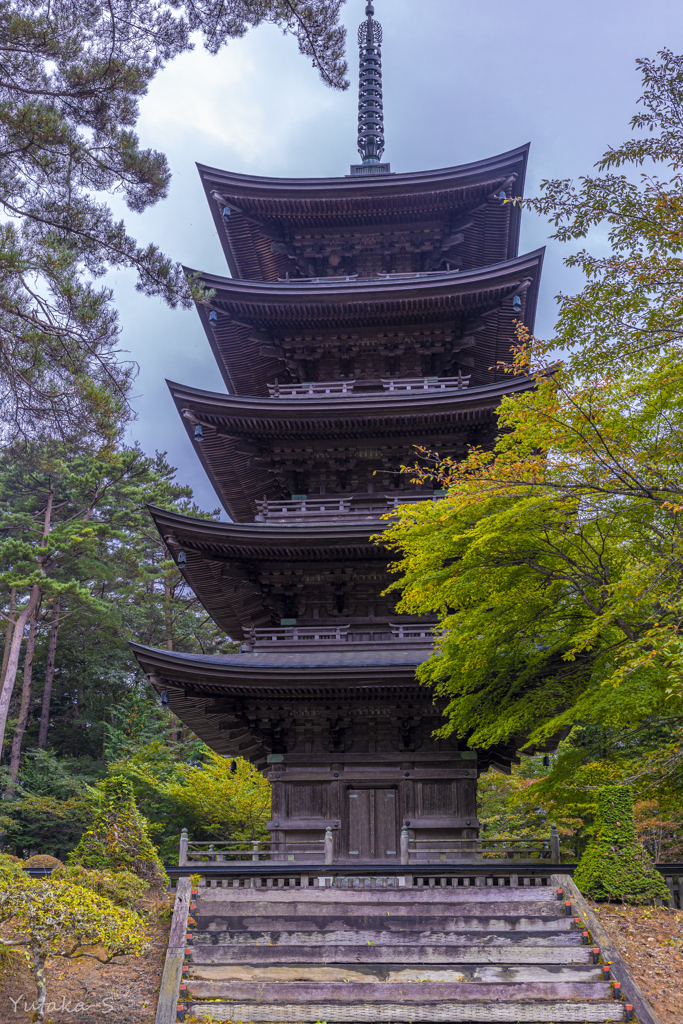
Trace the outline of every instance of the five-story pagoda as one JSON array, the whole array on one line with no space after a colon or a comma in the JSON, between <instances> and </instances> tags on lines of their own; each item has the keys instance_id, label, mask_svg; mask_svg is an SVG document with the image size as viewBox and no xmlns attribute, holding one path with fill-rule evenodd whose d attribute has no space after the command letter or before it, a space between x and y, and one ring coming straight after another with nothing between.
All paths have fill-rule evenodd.
<instances>
[{"instance_id":1,"label":"five-story pagoda","mask_svg":"<svg viewBox=\"0 0 683 1024\"><path fill-rule=\"evenodd\" d=\"M240 653L221 657L182 654L134 646L139 662L175 714L216 751L250 758L273 784L271 832L285 845L320 837L322 828L334 829L336 862L396 862L402 826L417 840L477 839L476 776L491 765L508 770L515 748L472 751L454 739L435 740L441 710L415 679L415 669L432 652L432 621L397 615L386 591L389 552L368 539L387 528L383 515L403 502L439 500L439 492L411 484L399 467L413 461L415 444L455 456L494 440L500 397L530 381L505 377L495 365L509 356L516 320L532 329L543 251L518 257L519 206L504 201L523 192L528 146L475 164L400 175L381 162L384 147L381 78L381 31L370 2L358 35L360 50L359 150L362 160L348 176L329 179L272 179L199 168L232 277L201 276L214 298L198 310L226 386L226 393L212 393L170 382L170 391L200 459L232 522L206 521L151 509L156 525L190 585L214 620L241 645Z\"/></svg>"}]
</instances>

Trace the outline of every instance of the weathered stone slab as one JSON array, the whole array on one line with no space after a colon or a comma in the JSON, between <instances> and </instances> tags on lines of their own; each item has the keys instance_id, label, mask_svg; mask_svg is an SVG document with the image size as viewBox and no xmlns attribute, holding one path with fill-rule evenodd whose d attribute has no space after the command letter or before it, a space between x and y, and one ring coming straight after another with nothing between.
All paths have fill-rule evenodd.
<instances>
[{"instance_id":1,"label":"weathered stone slab","mask_svg":"<svg viewBox=\"0 0 683 1024\"><path fill-rule=\"evenodd\" d=\"M546 982L600 982L602 975L601 967L581 965L516 964L512 965L466 964L439 965L431 968L425 964L418 966L395 964L384 966L358 963L341 965L317 964L278 965L252 964L232 965L223 963L218 965L202 964L194 962L189 972L190 986L196 981L213 981L262 983L303 982L384 983L388 984L417 982L511 984Z\"/></svg>"},{"instance_id":2,"label":"weathered stone slab","mask_svg":"<svg viewBox=\"0 0 683 1024\"><path fill-rule=\"evenodd\" d=\"M601 1000L611 997L610 983L604 982L546 982L510 984L498 983L439 982L391 983L357 983L331 982L314 984L303 982L230 982L193 980L187 985L190 1000L211 998L260 1003L290 1003L305 1004L315 1001L329 1001L355 1005L371 1002L397 1002L429 1003L457 1000Z\"/></svg>"},{"instance_id":3,"label":"weathered stone slab","mask_svg":"<svg viewBox=\"0 0 683 1024\"><path fill-rule=\"evenodd\" d=\"M576 943L572 945L523 945L518 942L501 945L382 945L299 945L203 944L196 942L193 948L193 960L195 964L249 964L261 967L276 963L314 964L318 963L411 964L491 964L591 964L591 948Z\"/></svg>"},{"instance_id":4,"label":"weathered stone slab","mask_svg":"<svg viewBox=\"0 0 683 1024\"><path fill-rule=\"evenodd\" d=\"M284 1024L299 1022L306 1024L322 1021L332 1024L360 1024L391 1021L397 1024L420 1022L445 1022L449 1024L508 1024L512 1021L521 1024L596 1024L625 1020L624 1004L615 1001L600 1003L553 1001L542 1005L512 1000L505 1003L496 1001L468 1002L453 1001L426 1005L383 1002L364 1006L345 1006L323 1002L308 1005L266 1004L232 1003L228 1004L192 1002L191 1012L200 1017L203 1013L215 1020Z\"/></svg>"},{"instance_id":5,"label":"weathered stone slab","mask_svg":"<svg viewBox=\"0 0 683 1024\"><path fill-rule=\"evenodd\" d=\"M213 888L203 889L198 900L198 908L209 902L251 903L266 900L270 903L290 902L324 904L348 904L361 905L365 903L434 903L469 902L473 897L479 902L508 900L512 902L531 901L557 902L556 887L516 887L497 886L417 887L388 889L360 888L347 889L310 887L282 888Z\"/></svg>"}]
</instances>

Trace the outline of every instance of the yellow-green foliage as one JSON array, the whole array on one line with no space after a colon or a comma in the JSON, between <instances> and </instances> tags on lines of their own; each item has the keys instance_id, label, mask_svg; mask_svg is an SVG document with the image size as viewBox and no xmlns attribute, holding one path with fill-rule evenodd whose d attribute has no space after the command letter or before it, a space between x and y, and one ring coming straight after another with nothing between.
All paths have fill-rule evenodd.
<instances>
[{"instance_id":1,"label":"yellow-green foliage","mask_svg":"<svg viewBox=\"0 0 683 1024\"><path fill-rule=\"evenodd\" d=\"M27 867L40 868L58 868L62 866L62 861L55 857L45 854L37 854L24 861L24 865Z\"/></svg>"},{"instance_id":2,"label":"yellow-green foliage","mask_svg":"<svg viewBox=\"0 0 683 1024\"><path fill-rule=\"evenodd\" d=\"M20 859L12 856L0 853L0 888L3 888L20 879L27 880L28 876L23 872Z\"/></svg>"},{"instance_id":3,"label":"yellow-green foliage","mask_svg":"<svg viewBox=\"0 0 683 1024\"><path fill-rule=\"evenodd\" d=\"M33 954L37 953L43 957L55 956L70 957L82 955L88 947L103 946L108 958L124 954L138 955L146 949L146 941L142 919L135 912L115 906L111 901L80 886L50 879L18 882L0 890L0 922L9 925L12 945L29 945Z\"/></svg>"},{"instance_id":4,"label":"yellow-green foliage","mask_svg":"<svg viewBox=\"0 0 683 1024\"><path fill-rule=\"evenodd\" d=\"M100 788L101 801L93 824L83 835L79 843L69 856L69 863L93 869L130 870L155 887L166 883L166 876L156 850L149 837L148 823L136 806L131 784L128 780L120 776L105 779Z\"/></svg>"},{"instance_id":5,"label":"yellow-green foliage","mask_svg":"<svg viewBox=\"0 0 683 1024\"><path fill-rule=\"evenodd\" d=\"M656 900L669 901L668 887L637 839L634 821L632 792L628 787L613 786L602 789L598 795L595 834L582 857L574 876L575 883L584 894L594 899L604 899L634 903L649 903Z\"/></svg>"},{"instance_id":6,"label":"yellow-green foliage","mask_svg":"<svg viewBox=\"0 0 683 1024\"><path fill-rule=\"evenodd\" d=\"M147 889L147 882L128 870L117 871L88 869L79 865L69 865L60 867L54 870L51 876L53 880L63 881L86 888L100 895L108 898L118 905L131 908L143 896Z\"/></svg>"},{"instance_id":7,"label":"yellow-green foliage","mask_svg":"<svg viewBox=\"0 0 683 1024\"><path fill-rule=\"evenodd\" d=\"M210 751L202 768L179 764L170 779L162 779L154 775L153 766L139 766L137 775L187 813L188 820L200 822L207 831L219 838L238 841L268 835L266 824L271 812L271 787L267 780L244 758L226 758ZM231 771L231 763L236 765L236 771Z\"/></svg>"}]
</instances>

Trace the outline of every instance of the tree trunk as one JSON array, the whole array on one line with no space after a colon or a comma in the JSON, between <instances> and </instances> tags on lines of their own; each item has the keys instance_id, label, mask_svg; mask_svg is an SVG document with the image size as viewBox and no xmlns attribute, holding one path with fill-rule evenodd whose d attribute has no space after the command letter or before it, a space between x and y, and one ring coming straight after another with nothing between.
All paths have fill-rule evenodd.
<instances>
[{"instance_id":1,"label":"tree trunk","mask_svg":"<svg viewBox=\"0 0 683 1024\"><path fill-rule=\"evenodd\" d=\"M18 617L15 623L5 677L0 695L0 755L1 755L10 703L17 674L24 631L27 623L32 616L37 607L40 596L40 590L37 584L34 584L31 590L28 602Z\"/></svg>"},{"instance_id":2,"label":"tree trunk","mask_svg":"<svg viewBox=\"0 0 683 1024\"><path fill-rule=\"evenodd\" d=\"M10 768L10 779L4 795L4 799L12 799L15 793L21 758L21 748L24 734L28 720L30 706L33 663L38 629L37 608L31 617L25 656L22 691L19 715L14 734L11 753Z\"/></svg>"},{"instance_id":3,"label":"tree trunk","mask_svg":"<svg viewBox=\"0 0 683 1024\"><path fill-rule=\"evenodd\" d=\"M45 958L42 950L38 942L32 941L30 944L34 975L37 992L36 1009L31 1019L36 1022L44 1020L46 999L47 992L45 970Z\"/></svg>"},{"instance_id":4,"label":"tree trunk","mask_svg":"<svg viewBox=\"0 0 683 1024\"><path fill-rule=\"evenodd\" d=\"M38 744L38 749L46 749L50 715L51 696L54 677L58 633L60 617L60 601L56 600L53 606L46 668L45 683L42 701L41 717Z\"/></svg>"},{"instance_id":5,"label":"tree trunk","mask_svg":"<svg viewBox=\"0 0 683 1024\"><path fill-rule=\"evenodd\" d=\"M10 702L14 687L19 664L20 651L25 627L38 605L41 592L38 584L34 583L31 589L28 602L17 619L13 633L5 675L0 693L0 758L2 754L2 750ZM42 549L46 546L51 527L51 519L54 496L54 485L50 483L47 502L45 510L41 545ZM43 571L44 555L38 555L39 568Z\"/></svg>"},{"instance_id":6,"label":"tree trunk","mask_svg":"<svg viewBox=\"0 0 683 1024\"><path fill-rule=\"evenodd\" d=\"M16 588L12 586L10 596L9 617L6 628L3 653L2 668L0 676L0 688L5 678L10 649L14 627L14 616L16 608Z\"/></svg>"}]
</instances>

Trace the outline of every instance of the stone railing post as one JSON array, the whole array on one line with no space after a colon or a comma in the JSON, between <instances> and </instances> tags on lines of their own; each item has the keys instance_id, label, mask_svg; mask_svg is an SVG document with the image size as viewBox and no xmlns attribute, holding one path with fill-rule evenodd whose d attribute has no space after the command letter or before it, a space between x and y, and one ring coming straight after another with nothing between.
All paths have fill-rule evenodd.
<instances>
[{"instance_id":1,"label":"stone railing post","mask_svg":"<svg viewBox=\"0 0 683 1024\"><path fill-rule=\"evenodd\" d=\"M187 829L183 828L181 832L179 847L179 856L178 863L180 867L187 866L187 859L189 838Z\"/></svg>"},{"instance_id":2,"label":"stone railing post","mask_svg":"<svg viewBox=\"0 0 683 1024\"><path fill-rule=\"evenodd\" d=\"M333 836L332 829L328 827L325 831L324 842L324 863L328 865L333 863Z\"/></svg>"},{"instance_id":3,"label":"stone railing post","mask_svg":"<svg viewBox=\"0 0 683 1024\"><path fill-rule=\"evenodd\" d=\"M401 864L405 865L409 864L409 836L408 829L404 826L401 831L400 840L400 850Z\"/></svg>"},{"instance_id":4,"label":"stone railing post","mask_svg":"<svg viewBox=\"0 0 683 1024\"><path fill-rule=\"evenodd\" d=\"M551 863L556 864L561 864L560 845L560 838L557 830L557 826L553 824L551 827L550 848L551 854Z\"/></svg>"},{"instance_id":5,"label":"stone railing post","mask_svg":"<svg viewBox=\"0 0 683 1024\"><path fill-rule=\"evenodd\" d=\"M260 845L258 841L253 841L252 844L252 858L251 856L252 861L259 861L260 857L259 855Z\"/></svg>"}]
</instances>

